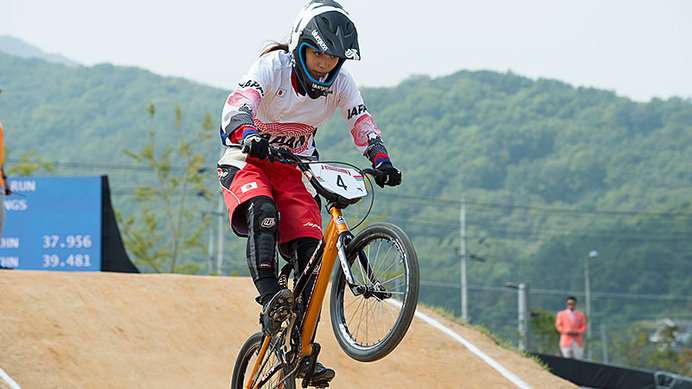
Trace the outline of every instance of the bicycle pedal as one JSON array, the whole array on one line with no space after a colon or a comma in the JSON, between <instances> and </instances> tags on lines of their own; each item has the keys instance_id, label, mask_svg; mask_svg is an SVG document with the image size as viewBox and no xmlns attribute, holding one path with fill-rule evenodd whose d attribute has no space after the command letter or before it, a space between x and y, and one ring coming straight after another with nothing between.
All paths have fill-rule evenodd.
<instances>
[{"instance_id":1,"label":"bicycle pedal","mask_svg":"<svg viewBox=\"0 0 692 389\"><path fill-rule=\"evenodd\" d=\"M310 386L312 386L316 388L324 388L329 387L329 382L327 381L319 381L317 382L311 382Z\"/></svg>"}]
</instances>

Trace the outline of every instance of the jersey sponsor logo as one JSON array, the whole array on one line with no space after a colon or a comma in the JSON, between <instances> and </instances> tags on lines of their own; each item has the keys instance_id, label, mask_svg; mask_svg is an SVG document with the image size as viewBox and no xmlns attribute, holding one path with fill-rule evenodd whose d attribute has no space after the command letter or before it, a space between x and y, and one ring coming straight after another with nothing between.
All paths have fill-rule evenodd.
<instances>
[{"instance_id":1,"label":"jersey sponsor logo","mask_svg":"<svg viewBox=\"0 0 692 389\"><path fill-rule=\"evenodd\" d=\"M239 87L242 88L252 88L257 90L262 94L260 95L265 95L262 88L260 84L256 81L252 80L249 80L244 83L239 83Z\"/></svg>"},{"instance_id":2,"label":"jersey sponsor logo","mask_svg":"<svg viewBox=\"0 0 692 389\"><path fill-rule=\"evenodd\" d=\"M355 116L367 111L367 107L363 104L359 104L359 105L348 110L348 118L349 120Z\"/></svg>"},{"instance_id":3,"label":"jersey sponsor logo","mask_svg":"<svg viewBox=\"0 0 692 389\"><path fill-rule=\"evenodd\" d=\"M262 269L270 269L272 268L272 264L269 262L263 262L259 263L259 268Z\"/></svg>"},{"instance_id":4,"label":"jersey sponsor logo","mask_svg":"<svg viewBox=\"0 0 692 389\"><path fill-rule=\"evenodd\" d=\"M267 217L269 218L265 218L261 223L261 227L266 228L270 228L276 225L276 219L272 217Z\"/></svg>"},{"instance_id":5,"label":"jersey sponsor logo","mask_svg":"<svg viewBox=\"0 0 692 389\"><path fill-rule=\"evenodd\" d=\"M320 226L315 223L309 222L307 222L302 226L307 227L311 227L319 229L321 232L322 230L321 226Z\"/></svg>"},{"instance_id":6,"label":"jersey sponsor logo","mask_svg":"<svg viewBox=\"0 0 692 389\"><path fill-rule=\"evenodd\" d=\"M315 39L318 45L319 45L323 52L324 52L328 51L328 47L323 40L319 35L316 29L311 32L311 34Z\"/></svg>"},{"instance_id":7,"label":"jersey sponsor logo","mask_svg":"<svg viewBox=\"0 0 692 389\"><path fill-rule=\"evenodd\" d=\"M219 179L220 179L227 176L229 173L226 171L220 168L217 168L217 172Z\"/></svg>"},{"instance_id":8,"label":"jersey sponsor logo","mask_svg":"<svg viewBox=\"0 0 692 389\"><path fill-rule=\"evenodd\" d=\"M311 84L312 89L315 89L321 91L324 95L333 94L333 92L330 88L329 86L320 85L313 82Z\"/></svg>"},{"instance_id":9,"label":"jersey sponsor logo","mask_svg":"<svg viewBox=\"0 0 692 389\"><path fill-rule=\"evenodd\" d=\"M244 193L251 190L259 188L256 182L251 182L246 184L241 187L241 192Z\"/></svg>"}]
</instances>

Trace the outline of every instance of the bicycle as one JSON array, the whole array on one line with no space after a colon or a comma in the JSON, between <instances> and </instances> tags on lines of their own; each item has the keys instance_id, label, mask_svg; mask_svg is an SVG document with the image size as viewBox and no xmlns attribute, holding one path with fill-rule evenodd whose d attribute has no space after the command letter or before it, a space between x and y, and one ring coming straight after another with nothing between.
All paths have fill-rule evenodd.
<instances>
[{"instance_id":1,"label":"bicycle","mask_svg":"<svg viewBox=\"0 0 692 389\"><path fill-rule=\"evenodd\" d=\"M330 315L333 331L342 350L353 359L364 362L376 361L390 354L404 337L415 313L419 288L419 272L416 252L409 238L401 228L389 223L377 223L367 226L355 236L351 233L342 212L346 207L358 202L367 195L365 175L375 176L382 173L374 169L343 168L316 162L307 162L288 151L271 147L269 160L296 165L320 196L327 201L327 209L331 217L322 239L304 271L298 275L294 274L292 288L295 298L293 313L282 325L280 332L272 337L266 337L260 332L251 335L241 348L233 370L231 389L295 389L298 370L306 357L307 367L301 386L327 387L329 383L311 382L320 346L313 339L333 268L338 260L331 286ZM293 266L289 261L279 273L279 283L286 288ZM298 303L311 277L315 272L317 276L306 305Z\"/></svg>"}]
</instances>

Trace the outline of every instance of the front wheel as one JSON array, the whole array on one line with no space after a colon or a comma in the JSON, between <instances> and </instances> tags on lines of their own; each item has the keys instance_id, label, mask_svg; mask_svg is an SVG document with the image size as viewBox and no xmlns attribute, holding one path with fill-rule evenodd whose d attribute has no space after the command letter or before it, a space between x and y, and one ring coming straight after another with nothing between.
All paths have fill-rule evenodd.
<instances>
[{"instance_id":1,"label":"front wheel","mask_svg":"<svg viewBox=\"0 0 692 389\"><path fill-rule=\"evenodd\" d=\"M330 313L333 331L339 344L346 354L359 361L369 362L381 359L393 351L406 334L416 310L419 288L419 270L416 252L406 233L400 227L387 223L378 223L369 226L355 236L348 246L346 252L350 268L360 291L356 296L346 281L342 268L338 265L332 285L330 305Z\"/></svg>"},{"instance_id":2,"label":"front wheel","mask_svg":"<svg viewBox=\"0 0 692 389\"><path fill-rule=\"evenodd\" d=\"M252 374L264 340L263 334L259 332L252 335L241 348L233 370L231 385L231 389L243 389L247 388L268 389L295 389L295 379L293 375L284 380L284 367L279 357L280 338L272 338L262 361L259 362L259 367L255 375Z\"/></svg>"}]
</instances>

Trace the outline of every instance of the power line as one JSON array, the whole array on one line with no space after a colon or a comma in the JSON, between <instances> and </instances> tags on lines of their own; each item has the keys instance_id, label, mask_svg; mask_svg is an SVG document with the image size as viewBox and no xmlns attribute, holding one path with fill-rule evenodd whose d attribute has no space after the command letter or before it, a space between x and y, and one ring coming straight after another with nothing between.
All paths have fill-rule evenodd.
<instances>
[{"instance_id":1,"label":"power line","mask_svg":"<svg viewBox=\"0 0 692 389\"><path fill-rule=\"evenodd\" d=\"M541 240L559 237L568 237L579 240L590 241L653 242L670 242L689 241L691 232L675 229L676 237L669 234L661 234L662 230L658 229L650 231L638 231L643 235L613 235L611 231L597 231L581 229L562 231L541 229L535 232L523 227L512 228L508 222L502 224L508 226L498 230L495 222L493 225L469 222L473 229L483 231L478 238L491 237L515 240ZM444 239L456 237L456 232L458 228L458 223L442 220L435 221L415 218L404 218L393 216L388 216L389 220L415 224L433 232L424 235L431 237Z\"/></svg>"},{"instance_id":2,"label":"power line","mask_svg":"<svg viewBox=\"0 0 692 389\"><path fill-rule=\"evenodd\" d=\"M109 164L89 163L75 162L55 161L51 161L50 164L56 167L65 167L85 169L89 170L102 169L122 170L143 171L151 171L154 169L152 167L144 166L128 165L120 164ZM23 163L23 161L14 159L10 159L6 162L17 163ZM171 168L174 169L179 169L177 168Z\"/></svg>"},{"instance_id":3,"label":"power line","mask_svg":"<svg viewBox=\"0 0 692 389\"><path fill-rule=\"evenodd\" d=\"M645 215L672 217L679 216L692 217L692 212L660 212L643 210L639 211L600 210L591 210L543 206L535 205L528 205L506 204L467 200L467 205L475 205L495 208L516 209L536 210L541 211L563 213L615 215L630 215L628 216ZM461 200L407 195L388 192L381 195L404 199L414 200L430 204L431 202L452 204L459 206Z\"/></svg>"},{"instance_id":4,"label":"power line","mask_svg":"<svg viewBox=\"0 0 692 389\"><path fill-rule=\"evenodd\" d=\"M149 172L154 170L154 168L150 166L130 165L122 164L103 164L87 162L53 161L49 162L52 166L92 170L102 169L107 170L118 170L141 171ZM170 170L177 171L186 171L186 166L171 166ZM6 162L15 164L24 163L24 161L13 159L8 159ZM214 170L210 167L203 167L198 170L202 172Z\"/></svg>"},{"instance_id":5,"label":"power line","mask_svg":"<svg viewBox=\"0 0 692 389\"><path fill-rule=\"evenodd\" d=\"M611 299L641 300L664 301L692 301L692 296L657 295L649 294L632 294L620 293L598 292L591 292L592 297ZM573 291L550 289L531 288L531 294L548 295L557 295L561 296L570 295L577 295L582 292ZM453 283L433 281L427 281L421 280L420 284L424 286L459 289L461 285ZM512 292L506 287L502 287L478 285L469 285L468 288L472 290L498 292Z\"/></svg>"},{"instance_id":6,"label":"power line","mask_svg":"<svg viewBox=\"0 0 692 389\"><path fill-rule=\"evenodd\" d=\"M692 217L692 213L688 212L659 212L642 210L642 211L597 210L590 210L532 205L527 205L507 204L467 200L467 205L475 205L495 208L537 210L541 211L561 213L589 214L604 215L627 215L631 216L644 215L670 217L683 216L688 217ZM56 161L49 162L56 167L66 167L86 169L90 170L99 169L127 170L134 171L151 171L155 169L148 166L144 166L120 164L102 164L87 162ZM447 199L436 197L430 197L407 195L388 192L384 192L379 195L423 202L429 204L432 202L459 205L461 200L455 199ZM7 163L22 163L23 161L16 159L8 159ZM185 170L185 166L176 166L170 168L173 170Z\"/></svg>"}]
</instances>

